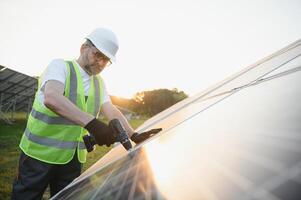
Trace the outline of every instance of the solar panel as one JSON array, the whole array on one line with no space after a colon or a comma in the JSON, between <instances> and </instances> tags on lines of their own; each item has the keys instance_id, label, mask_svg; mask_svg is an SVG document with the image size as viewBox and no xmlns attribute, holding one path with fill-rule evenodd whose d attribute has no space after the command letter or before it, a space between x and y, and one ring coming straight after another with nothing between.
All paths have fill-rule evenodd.
<instances>
[{"instance_id":1,"label":"solar panel","mask_svg":"<svg viewBox=\"0 0 301 200\"><path fill-rule=\"evenodd\" d=\"M157 136L127 152L119 145L111 150L108 154L52 199L269 199L273 200L286 199L299 199L301 195L301 103L301 58L300 40L231 77L202 93L198 94L151 119L136 130L162 127L163 131Z\"/></svg>"},{"instance_id":2,"label":"solar panel","mask_svg":"<svg viewBox=\"0 0 301 200\"><path fill-rule=\"evenodd\" d=\"M37 89L37 79L21 73L10 69L0 65L0 114L7 112L11 112L22 111L29 112L31 108L33 101L36 89ZM0 115L3 117L5 115ZM9 119L3 118L7 120Z\"/></svg>"}]
</instances>

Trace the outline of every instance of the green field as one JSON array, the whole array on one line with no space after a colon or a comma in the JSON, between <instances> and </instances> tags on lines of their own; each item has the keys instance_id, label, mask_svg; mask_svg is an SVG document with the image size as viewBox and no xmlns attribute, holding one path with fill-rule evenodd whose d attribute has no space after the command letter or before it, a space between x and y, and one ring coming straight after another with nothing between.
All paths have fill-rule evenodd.
<instances>
[{"instance_id":1,"label":"green field","mask_svg":"<svg viewBox=\"0 0 301 200\"><path fill-rule=\"evenodd\" d=\"M0 124L0 200L10 199L11 192L12 188L12 183L17 171L18 159L20 152L20 150L18 146L22 135L26 125L26 121L22 120L19 120L13 124L15 125L8 125ZM98 146L96 150L88 154L87 158L87 162L83 165L83 171L88 168L98 160L112 148L110 147L100 147ZM131 120L130 123L134 129L135 128L142 124L146 119L140 119L138 120ZM49 199L49 192L46 192L43 199Z\"/></svg>"}]
</instances>

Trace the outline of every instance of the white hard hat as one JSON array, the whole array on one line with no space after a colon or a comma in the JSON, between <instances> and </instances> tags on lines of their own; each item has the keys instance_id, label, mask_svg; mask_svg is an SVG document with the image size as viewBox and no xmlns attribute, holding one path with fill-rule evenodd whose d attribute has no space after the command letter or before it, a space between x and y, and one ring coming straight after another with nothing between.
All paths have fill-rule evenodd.
<instances>
[{"instance_id":1,"label":"white hard hat","mask_svg":"<svg viewBox=\"0 0 301 200\"><path fill-rule=\"evenodd\" d=\"M116 36L111 30L104 28L97 28L89 34L86 38L87 39L89 39L97 49L110 59L110 60L115 62L116 60L116 54L119 47L118 40Z\"/></svg>"}]
</instances>

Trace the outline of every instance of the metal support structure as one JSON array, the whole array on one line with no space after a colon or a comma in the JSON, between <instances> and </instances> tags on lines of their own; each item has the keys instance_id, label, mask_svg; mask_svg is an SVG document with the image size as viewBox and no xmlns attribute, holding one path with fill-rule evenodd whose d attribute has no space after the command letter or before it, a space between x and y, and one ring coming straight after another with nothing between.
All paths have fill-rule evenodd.
<instances>
[{"instance_id":1,"label":"metal support structure","mask_svg":"<svg viewBox=\"0 0 301 200\"><path fill-rule=\"evenodd\" d=\"M15 117L15 111L17 99L18 96L15 96L15 97L12 104L11 116L11 120L14 121L15 121L14 115Z\"/></svg>"},{"instance_id":2,"label":"metal support structure","mask_svg":"<svg viewBox=\"0 0 301 200\"><path fill-rule=\"evenodd\" d=\"M6 123L11 124L12 124L14 120L15 122L14 116L15 118L15 112L16 104L18 97L19 96L15 96L15 98L5 104L6 108L5 109L3 103L1 106L4 108L1 111L1 119L3 119ZM5 113L9 113L10 111L10 117L6 116Z\"/></svg>"},{"instance_id":3,"label":"metal support structure","mask_svg":"<svg viewBox=\"0 0 301 200\"><path fill-rule=\"evenodd\" d=\"M33 101L32 103L32 99L30 96L28 99L27 115L26 116L27 120L31 111L32 105Z\"/></svg>"},{"instance_id":4,"label":"metal support structure","mask_svg":"<svg viewBox=\"0 0 301 200\"><path fill-rule=\"evenodd\" d=\"M1 93L0 96L0 113L2 110L2 104L3 100L4 96L3 98L4 94L5 93Z\"/></svg>"},{"instance_id":5,"label":"metal support structure","mask_svg":"<svg viewBox=\"0 0 301 200\"><path fill-rule=\"evenodd\" d=\"M3 104L2 104L4 96L4 93L1 93L0 98L0 119L2 119L5 123L10 124L12 124L11 120L5 115L2 111Z\"/></svg>"}]
</instances>

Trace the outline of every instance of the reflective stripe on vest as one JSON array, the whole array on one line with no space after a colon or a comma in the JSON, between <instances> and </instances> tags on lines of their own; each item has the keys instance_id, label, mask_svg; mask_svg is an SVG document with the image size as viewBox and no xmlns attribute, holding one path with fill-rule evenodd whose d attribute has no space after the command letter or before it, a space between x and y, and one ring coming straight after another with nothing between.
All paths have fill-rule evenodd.
<instances>
[{"instance_id":1,"label":"reflective stripe on vest","mask_svg":"<svg viewBox=\"0 0 301 200\"><path fill-rule=\"evenodd\" d=\"M31 115L33 117L48 124L53 124L70 125L76 125L75 123L63 117L57 116L58 117L50 116L49 116L45 114L35 110L36 109L32 108Z\"/></svg>"},{"instance_id":2,"label":"reflective stripe on vest","mask_svg":"<svg viewBox=\"0 0 301 200\"><path fill-rule=\"evenodd\" d=\"M69 63L70 69L70 93L69 100L75 104L76 106L77 104L77 78L73 63L71 61L67 61L68 65Z\"/></svg>"},{"instance_id":3,"label":"reflective stripe on vest","mask_svg":"<svg viewBox=\"0 0 301 200\"><path fill-rule=\"evenodd\" d=\"M50 138L43 137L33 134L26 128L24 133L27 138L31 141L41 145L49 146L62 149L75 149L79 143L79 148L82 149L86 149L85 144L82 142L81 142L63 141Z\"/></svg>"}]
</instances>

